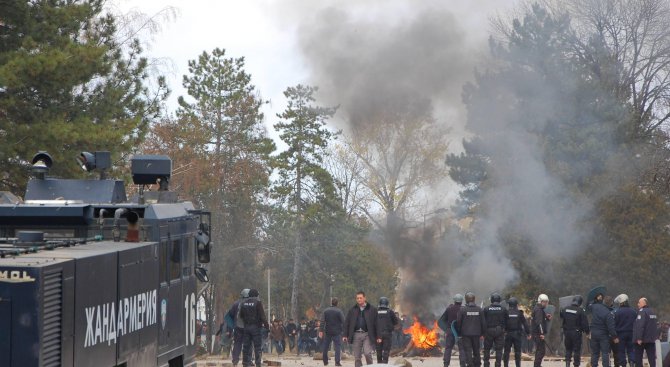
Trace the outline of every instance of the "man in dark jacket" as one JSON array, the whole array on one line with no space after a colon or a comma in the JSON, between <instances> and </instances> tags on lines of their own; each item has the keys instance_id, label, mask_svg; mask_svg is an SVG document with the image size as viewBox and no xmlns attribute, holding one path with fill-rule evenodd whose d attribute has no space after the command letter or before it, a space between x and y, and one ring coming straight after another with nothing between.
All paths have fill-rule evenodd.
<instances>
[{"instance_id":1,"label":"man in dark jacket","mask_svg":"<svg viewBox=\"0 0 670 367\"><path fill-rule=\"evenodd\" d=\"M331 307L326 308L322 314L320 334L324 341L323 344L323 360L324 366L328 364L328 352L332 341L335 351L335 366L341 366L341 343L345 320L343 312L338 307L338 299L334 297L331 301Z\"/></svg>"},{"instance_id":2,"label":"man in dark jacket","mask_svg":"<svg viewBox=\"0 0 670 367\"><path fill-rule=\"evenodd\" d=\"M630 366L634 366L634 344L632 335L634 322L637 316L636 312L629 304L629 297L625 294L621 294L615 298L614 302L619 304L619 307L614 315L615 321L615 329L619 339L618 349L617 352L618 356L617 360L619 365L615 367L626 367L627 359Z\"/></svg>"},{"instance_id":3,"label":"man in dark jacket","mask_svg":"<svg viewBox=\"0 0 670 367\"><path fill-rule=\"evenodd\" d=\"M591 337L590 345L592 353L591 358L591 367L597 367L599 358L602 353L602 367L609 367L609 360L610 340L619 343L616 332L614 319L614 315L607 306L603 303L604 295L600 294L595 297L594 303L591 306L592 318L590 327Z\"/></svg>"},{"instance_id":4,"label":"man in dark jacket","mask_svg":"<svg viewBox=\"0 0 670 367\"><path fill-rule=\"evenodd\" d=\"M242 350L244 329L244 325L242 319L238 317L239 311L239 304L249 297L249 291L251 290L246 288L241 291L240 299L233 304L226 314L225 318L231 320L232 320L234 326L233 329L233 337L232 360L233 366L237 367L240 357Z\"/></svg>"},{"instance_id":5,"label":"man in dark jacket","mask_svg":"<svg viewBox=\"0 0 670 367\"><path fill-rule=\"evenodd\" d=\"M552 315L545 312L545 308L547 307L549 300L548 296L545 294L540 294L538 298L537 303L532 312L531 326L531 330L536 350L535 349L534 367L541 367L542 362L546 352L546 345L545 336L548 331L547 325L549 320L551 320Z\"/></svg>"},{"instance_id":6,"label":"man in dark jacket","mask_svg":"<svg viewBox=\"0 0 670 367\"><path fill-rule=\"evenodd\" d=\"M356 303L348 312L345 319L345 333L344 341L352 344L355 361L355 367L362 367L362 355L364 355L368 365L373 363L372 355L373 347L376 342L376 329L377 309L366 301L366 297L364 291L358 291L356 295Z\"/></svg>"},{"instance_id":7,"label":"man in dark jacket","mask_svg":"<svg viewBox=\"0 0 670 367\"><path fill-rule=\"evenodd\" d=\"M443 363L444 367L448 367L450 363L453 346L457 345L459 352L460 367L465 367L465 352L462 347L462 343L456 337L451 330L451 326L456 320L464 299L463 295L457 293L453 298L454 303L448 306L442 315L440 319L445 328L445 349L443 359Z\"/></svg>"},{"instance_id":8,"label":"man in dark jacket","mask_svg":"<svg viewBox=\"0 0 670 367\"><path fill-rule=\"evenodd\" d=\"M240 309L239 314L244 323L243 352L243 367L251 367L251 353L252 341L255 354L255 363L256 367L261 367L262 341L261 329L269 327L262 303L258 298L259 294L256 289L249 290L249 298L245 299L240 305Z\"/></svg>"},{"instance_id":9,"label":"man in dark jacket","mask_svg":"<svg viewBox=\"0 0 670 367\"><path fill-rule=\"evenodd\" d=\"M633 333L633 338L635 345L635 351L634 355L636 362L636 366L643 366L643 352L647 353L649 363L649 367L655 367L656 363L656 354L655 343L659 336L657 317L653 310L648 307L648 302L646 298L640 298L638 305L639 310L634 324Z\"/></svg>"},{"instance_id":10,"label":"man in dark jacket","mask_svg":"<svg viewBox=\"0 0 670 367\"><path fill-rule=\"evenodd\" d=\"M463 348L465 352L466 367L479 367L481 363L479 350L480 346L480 341L483 337L486 326L485 320L481 308L475 304L475 296L472 292L468 292L465 296L466 305L460 309L457 315L456 328L463 344Z\"/></svg>"},{"instance_id":11,"label":"man in dark jacket","mask_svg":"<svg viewBox=\"0 0 670 367\"><path fill-rule=\"evenodd\" d=\"M297 331L297 326L294 321L293 319L289 319L288 322L285 327L290 352L291 350L292 352L295 346Z\"/></svg>"},{"instance_id":12,"label":"man in dark jacket","mask_svg":"<svg viewBox=\"0 0 670 367\"><path fill-rule=\"evenodd\" d=\"M572 360L575 367L579 367L581 360L582 338L583 333L588 334L590 330L587 315L582 307L583 297L578 295L573 297L572 304L561 311L560 315L563 320L562 326L564 335L565 355L565 361L566 367L570 367L570 361Z\"/></svg>"},{"instance_id":13,"label":"man in dark jacket","mask_svg":"<svg viewBox=\"0 0 670 367\"><path fill-rule=\"evenodd\" d=\"M310 324L304 316L300 322L298 326L297 333L298 333L297 340L297 355L300 355L300 351L308 353L311 357L312 353L310 336L309 338Z\"/></svg>"},{"instance_id":14,"label":"man in dark jacket","mask_svg":"<svg viewBox=\"0 0 670 367\"><path fill-rule=\"evenodd\" d=\"M503 360L504 367L508 367L510 354L512 346L514 346L515 360L515 367L521 367L521 355L522 339L524 334L530 338L530 330L526 319L522 310L518 309L518 301L515 297L511 297L507 302L509 307L507 323L505 328L506 330Z\"/></svg>"},{"instance_id":15,"label":"man in dark jacket","mask_svg":"<svg viewBox=\"0 0 670 367\"><path fill-rule=\"evenodd\" d=\"M492 347L495 346L496 358L495 367L501 367L502 354L504 343L505 327L507 323L508 314L508 310L501 305L502 298L500 294L496 293L492 293L490 298L491 304L483 309L483 313L486 324L484 343L484 367L490 367L490 352Z\"/></svg>"},{"instance_id":16,"label":"man in dark jacket","mask_svg":"<svg viewBox=\"0 0 670 367\"><path fill-rule=\"evenodd\" d=\"M274 320L272 325L269 331L270 341L271 339L271 345L276 351L279 356L284 352L285 348L285 339L286 335L284 327L281 320Z\"/></svg>"},{"instance_id":17,"label":"man in dark jacket","mask_svg":"<svg viewBox=\"0 0 670 367\"><path fill-rule=\"evenodd\" d=\"M376 344L377 362L387 364L391 348L391 342L393 330L395 329L399 322L393 310L389 308L389 300L385 297L381 297L379 301L379 307L377 312L376 329L377 342Z\"/></svg>"}]
</instances>

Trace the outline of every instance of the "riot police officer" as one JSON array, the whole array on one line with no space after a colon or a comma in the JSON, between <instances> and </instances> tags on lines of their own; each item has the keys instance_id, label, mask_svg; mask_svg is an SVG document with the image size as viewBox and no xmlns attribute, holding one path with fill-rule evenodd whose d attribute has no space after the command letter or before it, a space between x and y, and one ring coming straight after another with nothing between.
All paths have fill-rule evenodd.
<instances>
[{"instance_id":1,"label":"riot police officer","mask_svg":"<svg viewBox=\"0 0 670 367\"><path fill-rule=\"evenodd\" d=\"M518 300L512 296L507 302L509 307L508 312L508 316L506 326L506 330L503 360L504 367L508 367L511 348L514 346L515 360L515 367L521 367L521 348L523 335L525 334L530 337L530 332L527 320L526 319L522 310L518 309Z\"/></svg>"},{"instance_id":2,"label":"riot police officer","mask_svg":"<svg viewBox=\"0 0 670 367\"><path fill-rule=\"evenodd\" d=\"M465 353L462 347L461 341L457 340L457 336L451 331L451 325L456 321L459 310L461 309L464 298L462 294L456 294L453 298L454 303L448 306L440 318L441 323L444 325L445 337L445 349L443 359L443 363L444 367L449 367L450 363L452 350L455 345L457 345L459 352L460 367L465 367Z\"/></svg>"},{"instance_id":3,"label":"riot police officer","mask_svg":"<svg viewBox=\"0 0 670 367\"><path fill-rule=\"evenodd\" d=\"M502 354L504 343L505 328L507 323L508 314L508 310L500 304L502 300L501 295L497 293L493 293L490 297L491 304L483 309L483 313L486 324L484 343L484 367L490 367L490 351L493 346L495 346L496 358L495 367L500 367L501 365Z\"/></svg>"},{"instance_id":4,"label":"riot police officer","mask_svg":"<svg viewBox=\"0 0 670 367\"><path fill-rule=\"evenodd\" d=\"M565 355L565 361L566 367L570 367L571 358L575 367L579 367L581 359L582 339L582 333L589 334L589 323L585 311L581 306L583 302L582 296L578 295L573 297L572 304L561 311L560 316L563 321L562 327L564 335Z\"/></svg>"},{"instance_id":5,"label":"riot police officer","mask_svg":"<svg viewBox=\"0 0 670 367\"><path fill-rule=\"evenodd\" d=\"M251 367L251 354L252 340L255 354L255 361L256 367L261 367L262 339L261 330L263 327L268 328L268 323L262 303L258 298L259 294L256 289L249 290L249 298L245 299L240 305L240 316L244 322L243 345L243 367Z\"/></svg>"},{"instance_id":6,"label":"riot police officer","mask_svg":"<svg viewBox=\"0 0 670 367\"><path fill-rule=\"evenodd\" d=\"M533 310L531 324L533 339L536 348L534 362L534 367L541 367L542 361L546 352L545 336L547 332L548 321L551 320L551 314L547 314L544 309L548 306L549 299L546 294L540 294L537 299L537 303Z\"/></svg>"},{"instance_id":7,"label":"riot police officer","mask_svg":"<svg viewBox=\"0 0 670 367\"><path fill-rule=\"evenodd\" d=\"M239 315L240 308L240 304L249 297L249 293L250 289L246 288L241 291L240 298L231 307L226 314L226 318L233 321L234 328L233 329L233 346L231 356L232 362L234 367L237 367L242 349L244 330L244 323Z\"/></svg>"},{"instance_id":8,"label":"riot police officer","mask_svg":"<svg viewBox=\"0 0 670 367\"><path fill-rule=\"evenodd\" d=\"M480 344L480 339L483 337L486 326L485 320L481 308L475 304L475 295L471 292L466 292L465 297L466 305L459 310L457 317L456 327L461 339L465 353L466 367L479 367L481 363L479 350Z\"/></svg>"},{"instance_id":9,"label":"riot police officer","mask_svg":"<svg viewBox=\"0 0 670 367\"><path fill-rule=\"evenodd\" d=\"M377 342L376 346L377 362L381 364L386 364L388 361L391 348L391 344L392 334L399 321L393 310L389 308L389 301L387 297L381 297L379 301L379 305L377 313L376 332Z\"/></svg>"}]
</instances>

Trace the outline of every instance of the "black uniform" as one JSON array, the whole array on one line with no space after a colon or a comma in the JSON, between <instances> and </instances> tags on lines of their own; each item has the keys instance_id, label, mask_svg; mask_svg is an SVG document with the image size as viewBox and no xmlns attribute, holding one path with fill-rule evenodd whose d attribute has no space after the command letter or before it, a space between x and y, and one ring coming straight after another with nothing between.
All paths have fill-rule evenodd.
<instances>
[{"instance_id":1,"label":"black uniform","mask_svg":"<svg viewBox=\"0 0 670 367\"><path fill-rule=\"evenodd\" d=\"M643 360L643 352L646 350L650 367L655 367L656 363L655 342L659 336L657 317L653 310L646 306L638 310L637 318L634 323L633 334L633 340L635 347L635 351L634 355L636 362L636 366L642 366ZM639 340L642 344L637 344Z\"/></svg>"},{"instance_id":2,"label":"black uniform","mask_svg":"<svg viewBox=\"0 0 670 367\"><path fill-rule=\"evenodd\" d=\"M523 312L516 307L511 307L508 311L508 317L506 327L505 343L503 359L504 367L508 367L509 359L512 346L514 346L515 362L516 367L521 367L521 347L524 334L529 335L530 333L528 324Z\"/></svg>"},{"instance_id":3,"label":"black uniform","mask_svg":"<svg viewBox=\"0 0 670 367\"><path fill-rule=\"evenodd\" d=\"M485 319L481 308L470 302L459 310L457 318L457 328L465 353L466 367L479 367L481 363L479 350L480 344L480 339L483 335L486 328Z\"/></svg>"},{"instance_id":4,"label":"black uniform","mask_svg":"<svg viewBox=\"0 0 670 367\"><path fill-rule=\"evenodd\" d=\"M261 367L262 340L261 329L268 326L266 317L263 306L260 300L252 296L240 303L240 316L244 322L243 351L243 367L251 366L251 354L252 340L255 354L255 361L256 367Z\"/></svg>"},{"instance_id":5,"label":"black uniform","mask_svg":"<svg viewBox=\"0 0 670 367\"><path fill-rule=\"evenodd\" d=\"M398 324L400 322L392 309L379 307L377 312L376 333L376 337L382 341L376 343L377 363L388 363L389 356L391 348L392 336L393 331Z\"/></svg>"},{"instance_id":6,"label":"black uniform","mask_svg":"<svg viewBox=\"0 0 670 367\"><path fill-rule=\"evenodd\" d=\"M486 323L486 327L484 343L484 367L490 367L490 351L493 346L495 346L496 358L495 367L500 367L501 364L504 341L505 329L508 317L508 310L497 302L484 308L483 312Z\"/></svg>"},{"instance_id":7,"label":"black uniform","mask_svg":"<svg viewBox=\"0 0 670 367\"><path fill-rule=\"evenodd\" d=\"M569 365L570 361L572 360L575 367L579 367L581 359L582 339L582 333L589 334L589 323L584 309L574 304L567 307L560 312L560 315L563 321L562 327L564 335L565 357L566 365Z\"/></svg>"},{"instance_id":8,"label":"black uniform","mask_svg":"<svg viewBox=\"0 0 670 367\"><path fill-rule=\"evenodd\" d=\"M228 311L227 314L230 318L234 320L233 339L233 345L231 358L234 366L238 365L242 349L244 329L243 321L238 317L239 311L239 306L243 300L237 300L231 307Z\"/></svg>"},{"instance_id":9,"label":"black uniform","mask_svg":"<svg viewBox=\"0 0 670 367\"><path fill-rule=\"evenodd\" d=\"M547 323L548 319L543 307L538 303L533 310L532 317L532 331L533 339L536 348L534 362L534 367L540 367L546 352L546 348L545 341L544 337L547 331Z\"/></svg>"},{"instance_id":10,"label":"black uniform","mask_svg":"<svg viewBox=\"0 0 670 367\"><path fill-rule=\"evenodd\" d=\"M445 367L449 366L451 358L451 353L454 346L457 345L459 352L459 357L460 367L465 367L465 353L462 347L461 341L456 338L450 329L445 330L445 349L443 359L443 363ZM450 328L453 322L457 320L458 313L462 306L459 302L448 306L441 317L445 325Z\"/></svg>"}]
</instances>

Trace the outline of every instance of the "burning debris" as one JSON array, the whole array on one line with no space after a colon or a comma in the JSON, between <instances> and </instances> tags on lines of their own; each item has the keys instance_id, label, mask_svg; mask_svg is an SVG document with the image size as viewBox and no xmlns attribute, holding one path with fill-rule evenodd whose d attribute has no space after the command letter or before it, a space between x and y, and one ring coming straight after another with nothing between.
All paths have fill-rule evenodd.
<instances>
[{"instance_id":1,"label":"burning debris","mask_svg":"<svg viewBox=\"0 0 670 367\"><path fill-rule=\"evenodd\" d=\"M430 328L420 322L416 315L413 319L413 324L408 328L403 330L405 334L409 334L411 336L411 340L405 349L401 354L406 357L421 356L427 357L430 356L442 356L442 351L439 345L438 325L436 320Z\"/></svg>"}]
</instances>

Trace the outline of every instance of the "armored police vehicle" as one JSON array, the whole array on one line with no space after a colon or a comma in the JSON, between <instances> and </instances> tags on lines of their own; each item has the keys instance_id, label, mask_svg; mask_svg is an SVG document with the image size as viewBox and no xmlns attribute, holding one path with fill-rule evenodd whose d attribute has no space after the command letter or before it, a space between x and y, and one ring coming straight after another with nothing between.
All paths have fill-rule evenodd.
<instances>
[{"instance_id":1,"label":"armored police vehicle","mask_svg":"<svg viewBox=\"0 0 670 367\"><path fill-rule=\"evenodd\" d=\"M128 200L123 181L106 179L104 171L112 166L109 152L81 153L77 161L87 170L101 169L100 179L90 180L57 179L46 177L53 158L41 151L31 161L36 177L30 180L23 200L9 193L0 193L0 367L61 366L185 366L194 364L196 335L196 278L207 282L207 272L199 264L209 262L211 214L197 209L189 202L179 202L175 193L167 190L173 164L167 156L136 156L131 160L133 184L139 185L139 192L133 200ZM157 190L145 190L146 185L158 186Z\"/></svg>"}]
</instances>

